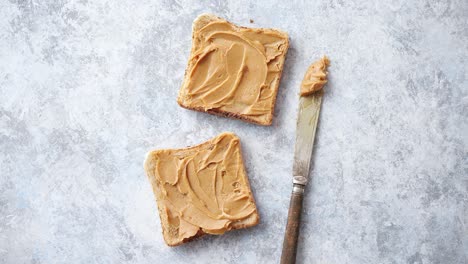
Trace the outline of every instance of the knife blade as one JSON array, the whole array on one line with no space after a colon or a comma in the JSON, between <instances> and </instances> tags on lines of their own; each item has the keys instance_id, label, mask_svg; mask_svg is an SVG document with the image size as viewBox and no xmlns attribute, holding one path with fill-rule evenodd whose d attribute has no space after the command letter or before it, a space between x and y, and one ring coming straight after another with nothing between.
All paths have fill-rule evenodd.
<instances>
[{"instance_id":1,"label":"knife blade","mask_svg":"<svg viewBox=\"0 0 468 264\"><path fill-rule=\"evenodd\" d=\"M311 158L313 150L314 140L321 107L323 92L321 91L305 97L300 98L296 132L296 139L293 164L293 184L297 184L305 186L307 183L309 174Z\"/></svg>"}]
</instances>

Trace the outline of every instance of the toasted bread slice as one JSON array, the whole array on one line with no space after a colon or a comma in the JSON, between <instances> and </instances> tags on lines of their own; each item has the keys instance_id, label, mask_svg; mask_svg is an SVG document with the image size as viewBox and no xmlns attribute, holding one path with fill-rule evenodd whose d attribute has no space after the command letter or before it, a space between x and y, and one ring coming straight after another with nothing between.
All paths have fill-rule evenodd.
<instances>
[{"instance_id":1,"label":"toasted bread slice","mask_svg":"<svg viewBox=\"0 0 468 264\"><path fill-rule=\"evenodd\" d=\"M244 166L241 153L239 137L231 133L224 133L199 145L182 149L176 149L156 150L148 153L144 164L145 170L153 189L156 199L160 216L164 240L168 246L176 246L192 240L205 234L221 234L230 230L254 226L258 223L259 217Z\"/></svg>"},{"instance_id":2,"label":"toasted bread slice","mask_svg":"<svg viewBox=\"0 0 468 264\"><path fill-rule=\"evenodd\" d=\"M284 32L272 29L239 27L223 19L210 14L204 14L196 18L192 26L192 44L191 53L182 86L177 100L179 105L185 108L222 116L235 118L261 125L271 125L273 117L276 98L285 59L289 44L288 35Z\"/></svg>"}]
</instances>

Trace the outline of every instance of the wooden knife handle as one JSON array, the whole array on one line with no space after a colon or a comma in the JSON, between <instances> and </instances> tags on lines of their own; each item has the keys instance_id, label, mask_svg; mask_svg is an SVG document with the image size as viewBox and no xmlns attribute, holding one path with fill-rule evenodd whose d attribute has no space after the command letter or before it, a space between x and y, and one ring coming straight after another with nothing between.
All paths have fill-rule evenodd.
<instances>
[{"instance_id":1,"label":"wooden knife handle","mask_svg":"<svg viewBox=\"0 0 468 264\"><path fill-rule=\"evenodd\" d=\"M302 208L304 192L304 186L302 185L294 184L293 191L291 197L289 209L286 229L283 244L281 259L281 264L294 264L296 261L297 244L300 227L300 224Z\"/></svg>"}]
</instances>

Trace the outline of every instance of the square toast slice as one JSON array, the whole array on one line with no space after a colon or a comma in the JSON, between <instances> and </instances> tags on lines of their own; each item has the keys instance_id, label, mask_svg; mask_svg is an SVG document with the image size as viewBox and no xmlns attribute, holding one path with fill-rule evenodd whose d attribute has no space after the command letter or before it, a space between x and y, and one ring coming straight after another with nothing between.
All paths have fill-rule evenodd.
<instances>
[{"instance_id":1,"label":"square toast slice","mask_svg":"<svg viewBox=\"0 0 468 264\"><path fill-rule=\"evenodd\" d=\"M145 170L151 184L156 199L161 222L164 240L168 246L176 246L192 240L205 234L214 234L218 235L230 230L254 226L258 223L259 217L249 183L242 158L239 138L234 134L225 132L199 145L182 149L168 149L151 151L147 156L144 164Z\"/></svg>"},{"instance_id":2,"label":"square toast slice","mask_svg":"<svg viewBox=\"0 0 468 264\"><path fill-rule=\"evenodd\" d=\"M192 45L191 52L181 89L177 100L179 105L185 108L238 119L261 125L271 125L278 89L286 55L289 46L288 33L273 29L259 28L250 28L237 26L223 19L210 14L204 14L196 18L192 27Z\"/></svg>"}]
</instances>

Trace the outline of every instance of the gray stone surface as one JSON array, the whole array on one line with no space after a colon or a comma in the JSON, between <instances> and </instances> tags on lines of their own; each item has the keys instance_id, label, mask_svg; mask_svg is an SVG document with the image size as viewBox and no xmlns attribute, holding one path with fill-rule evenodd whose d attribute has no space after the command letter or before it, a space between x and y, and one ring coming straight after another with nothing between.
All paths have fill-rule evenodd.
<instances>
[{"instance_id":1,"label":"gray stone surface","mask_svg":"<svg viewBox=\"0 0 468 264\"><path fill-rule=\"evenodd\" d=\"M438 1L268 1L236 2L212 1L30 1L0 1L0 263L278 263L289 200L298 87L308 64L325 53L331 58L332 66L317 137L312 184L308 187L298 255L302 263L468 263L468 3L464 0ZM241 138L248 172L262 221L257 227L228 233L222 236L208 236L180 247L170 248L164 244L153 194L142 167L145 153L152 149L182 147L204 141L222 131L235 131ZM191 21L203 12L211 12L244 26L273 27L289 32L291 43L279 92L274 122L270 128L181 109L175 100L185 69L191 42Z\"/></svg>"}]
</instances>

